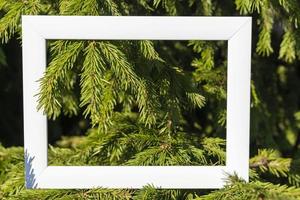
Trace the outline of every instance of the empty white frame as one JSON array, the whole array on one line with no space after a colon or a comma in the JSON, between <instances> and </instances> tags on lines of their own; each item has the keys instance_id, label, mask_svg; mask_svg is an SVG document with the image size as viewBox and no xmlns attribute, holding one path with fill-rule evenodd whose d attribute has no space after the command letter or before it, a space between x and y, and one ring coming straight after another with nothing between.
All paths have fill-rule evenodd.
<instances>
[{"instance_id":1,"label":"empty white frame","mask_svg":"<svg viewBox=\"0 0 300 200\"><path fill-rule=\"evenodd\" d=\"M234 172L248 182L249 141L250 81L251 43L251 17L121 17L99 16L22 16L23 62L24 125L24 143L25 149L26 183L27 188L92 188L96 187L115 188L140 188L148 184L163 188L221 188L225 183L226 173L233 174ZM38 80L42 77L46 67L46 39L106 40L228 40L227 102L227 119L226 166L48 166L47 159L47 119L42 113L37 111L37 94L39 90L39 84Z\"/></svg>"}]
</instances>

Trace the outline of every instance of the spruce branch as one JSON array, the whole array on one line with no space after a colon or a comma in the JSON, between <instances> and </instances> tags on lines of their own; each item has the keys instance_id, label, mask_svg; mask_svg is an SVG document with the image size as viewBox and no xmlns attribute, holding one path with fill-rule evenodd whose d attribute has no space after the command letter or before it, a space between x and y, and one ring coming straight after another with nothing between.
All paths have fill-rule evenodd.
<instances>
[{"instance_id":1,"label":"spruce branch","mask_svg":"<svg viewBox=\"0 0 300 200\"><path fill-rule=\"evenodd\" d=\"M213 1L211 0L204 0L202 1L201 1L203 12L205 16L211 16L213 13L213 9L214 11L213 6Z\"/></svg>"},{"instance_id":2,"label":"spruce branch","mask_svg":"<svg viewBox=\"0 0 300 200\"><path fill-rule=\"evenodd\" d=\"M59 6L60 14L67 15L92 15L96 16L99 15L99 11L98 2L97 0L83 0L85 1L77 0L61 0L59 4Z\"/></svg>"},{"instance_id":3,"label":"spruce branch","mask_svg":"<svg viewBox=\"0 0 300 200\"><path fill-rule=\"evenodd\" d=\"M83 45L84 43L80 41L76 41L69 44L67 46L63 51L56 55L50 63L46 71L44 76L40 80L40 91L38 94L38 110L42 109L45 114L50 118L54 119L60 115L63 102L64 90L70 91L74 85L74 81L72 81L72 69L76 61L78 56L83 49ZM73 113L75 107L71 106L69 112Z\"/></svg>"},{"instance_id":4,"label":"spruce branch","mask_svg":"<svg viewBox=\"0 0 300 200\"><path fill-rule=\"evenodd\" d=\"M272 3L268 0L257 1L245 0L235 0L235 2L237 10L239 10L241 14L246 14L255 12L255 11L260 14L261 19L259 20L260 26L260 31L257 45L256 50L257 53L263 56L269 56L272 52L273 54L273 49L271 45L271 34L273 26L274 20L274 12L275 12L272 7Z\"/></svg>"},{"instance_id":5,"label":"spruce branch","mask_svg":"<svg viewBox=\"0 0 300 200\"><path fill-rule=\"evenodd\" d=\"M100 42L99 45L102 53L105 58L106 62L108 62L111 68L112 72L116 77L119 84L123 90L128 90L133 93L136 99L139 109L140 113L140 120L144 122L149 126L155 124L157 116L157 112L158 103L153 93L148 94L151 90L147 83L147 81L137 76L132 65L127 61L125 54L121 51L116 46L111 43L105 42Z\"/></svg>"},{"instance_id":6,"label":"spruce branch","mask_svg":"<svg viewBox=\"0 0 300 200\"><path fill-rule=\"evenodd\" d=\"M160 57L158 53L154 48L153 42L148 40L142 40L138 42L140 43L139 44L140 50L142 54L146 59L153 60L157 60L162 62L166 62L161 58Z\"/></svg>"},{"instance_id":7,"label":"spruce branch","mask_svg":"<svg viewBox=\"0 0 300 200\"><path fill-rule=\"evenodd\" d=\"M203 147L211 159L211 156L217 158L217 164L224 164L226 159L226 154L224 149L225 145L226 144L224 139L218 138L212 138L206 137L208 138L204 138L202 142Z\"/></svg>"},{"instance_id":8,"label":"spruce branch","mask_svg":"<svg viewBox=\"0 0 300 200\"><path fill-rule=\"evenodd\" d=\"M108 124L110 123L110 117L114 107L116 103L114 91L112 84L114 84L110 82L110 74L106 70L106 65L104 61L100 52L100 47L97 42L91 41L87 46L84 51L85 56L82 69L81 80L81 101L80 106L85 108L84 114L86 118L89 114L92 121L92 126L98 125L106 130Z\"/></svg>"},{"instance_id":9,"label":"spruce branch","mask_svg":"<svg viewBox=\"0 0 300 200\"><path fill-rule=\"evenodd\" d=\"M161 5L166 11L169 15L176 15L177 13L176 1L174 0L155 0L153 1L153 5L156 9L157 8Z\"/></svg>"},{"instance_id":10,"label":"spruce branch","mask_svg":"<svg viewBox=\"0 0 300 200\"><path fill-rule=\"evenodd\" d=\"M251 0L235 0L236 8L236 9L240 11L240 14L247 14L251 12L250 10L251 8Z\"/></svg>"},{"instance_id":11,"label":"spruce branch","mask_svg":"<svg viewBox=\"0 0 300 200\"><path fill-rule=\"evenodd\" d=\"M197 93L188 92L186 93L188 100L189 100L191 105L195 108L200 108L204 107L205 103L205 97Z\"/></svg>"},{"instance_id":12,"label":"spruce branch","mask_svg":"<svg viewBox=\"0 0 300 200\"><path fill-rule=\"evenodd\" d=\"M14 35L14 33L18 31L19 27L19 22L24 6L24 4L19 2L17 3L16 3L12 6L9 7L9 11L8 12L5 16L0 19L0 34L1 42L3 43L7 43L10 38ZM4 3L3 8L5 5Z\"/></svg>"},{"instance_id":13,"label":"spruce branch","mask_svg":"<svg viewBox=\"0 0 300 200\"><path fill-rule=\"evenodd\" d=\"M115 1L114 3L114 0L104 0L103 5L105 7L109 14L113 15L114 16L120 16L121 14L120 10L119 9L118 5Z\"/></svg>"},{"instance_id":14,"label":"spruce branch","mask_svg":"<svg viewBox=\"0 0 300 200\"><path fill-rule=\"evenodd\" d=\"M0 10L2 10L6 11L5 15L0 19L0 38L2 43L7 43L9 39L13 37L16 33L20 34L21 30L20 19L21 19L21 15L36 15L44 12L48 10L49 8L49 4L47 3L36 0L18 1L17 1L4 0L0 1Z\"/></svg>"},{"instance_id":15,"label":"spruce branch","mask_svg":"<svg viewBox=\"0 0 300 200\"><path fill-rule=\"evenodd\" d=\"M296 46L296 42L294 34L291 30L287 30L289 31L286 31L283 37L283 39L280 45L279 59L281 59L287 62L288 63L292 63L296 58L296 52L295 50Z\"/></svg>"},{"instance_id":16,"label":"spruce branch","mask_svg":"<svg viewBox=\"0 0 300 200\"><path fill-rule=\"evenodd\" d=\"M297 188L300 184L299 174L299 169L297 169L298 164L299 166L299 161L297 160L293 160L290 158L282 158L279 153L273 150L265 149L261 149L258 151L258 155L255 156L250 159L250 168L263 173L270 173L274 175L279 178L281 177L286 178L290 184L296 186Z\"/></svg>"},{"instance_id":17,"label":"spruce branch","mask_svg":"<svg viewBox=\"0 0 300 200\"><path fill-rule=\"evenodd\" d=\"M294 200L300 200L300 189L293 187L289 187L285 185L277 185L270 183L266 182L254 181L249 183L245 183L244 181L232 181L223 189L217 190L210 193L211 194L200 196L194 200L234 200L247 199L252 200L257 199L262 200L281 200L285 199Z\"/></svg>"},{"instance_id":18,"label":"spruce branch","mask_svg":"<svg viewBox=\"0 0 300 200\"><path fill-rule=\"evenodd\" d=\"M188 195L187 192L186 192L182 190L173 190L161 189L157 188L152 185L146 185L140 190L135 193L133 200L144 200L163 199L168 199L173 200L186 199Z\"/></svg>"},{"instance_id":19,"label":"spruce branch","mask_svg":"<svg viewBox=\"0 0 300 200\"><path fill-rule=\"evenodd\" d=\"M278 177L283 176L285 176L286 177L289 170L291 159L280 158L278 154L278 152L271 150L261 149L263 150L259 150L258 155L250 159L250 167L254 168L258 168L263 172L269 172L273 174Z\"/></svg>"},{"instance_id":20,"label":"spruce branch","mask_svg":"<svg viewBox=\"0 0 300 200\"><path fill-rule=\"evenodd\" d=\"M271 34L273 22L273 18L269 18L270 15L269 10L265 10L264 8L264 12L268 12L263 15L268 15L268 17L267 17L265 16L265 19L263 19L261 30L261 31L259 34L259 40L257 44L256 50L260 55L265 56L269 56L272 52L273 54L273 49L271 45Z\"/></svg>"}]
</instances>

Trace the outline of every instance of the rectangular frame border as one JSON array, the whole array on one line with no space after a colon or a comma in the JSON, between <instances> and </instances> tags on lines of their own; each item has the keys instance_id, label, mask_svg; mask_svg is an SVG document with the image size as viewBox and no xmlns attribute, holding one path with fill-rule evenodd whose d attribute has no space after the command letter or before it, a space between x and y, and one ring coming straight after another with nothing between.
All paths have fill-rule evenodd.
<instances>
[{"instance_id":1,"label":"rectangular frame border","mask_svg":"<svg viewBox=\"0 0 300 200\"><path fill-rule=\"evenodd\" d=\"M231 174L235 173L248 182L249 166L249 133L250 111L251 28L252 17L143 17L97 16L22 16L23 66L24 137L26 184L26 188L92 188L96 187L115 188L141 188L149 183L157 187L166 188L220 188L224 186L227 173ZM43 76L46 66L46 39L107 40L141 40L145 39L152 40L228 40L227 99L226 166L59 166L48 166L47 159L47 120L43 113L37 111L37 94L39 90L38 80Z\"/></svg>"}]
</instances>

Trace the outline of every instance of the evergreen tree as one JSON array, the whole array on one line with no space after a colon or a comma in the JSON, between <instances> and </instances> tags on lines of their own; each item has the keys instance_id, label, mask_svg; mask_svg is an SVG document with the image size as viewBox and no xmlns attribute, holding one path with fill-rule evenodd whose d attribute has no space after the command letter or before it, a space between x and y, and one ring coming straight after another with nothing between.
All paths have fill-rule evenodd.
<instances>
[{"instance_id":1,"label":"evergreen tree","mask_svg":"<svg viewBox=\"0 0 300 200\"><path fill-rule=\"evenodd\" d=\"M64 137L53 146L49 146L49 165L225 165L226 89L226 42L188 41L68 41L57 40L46 43L49 56L48 69L40 80L39 107L51 121L63 116L83 116L90 124L85 136ZM15 37L21 38L21 15L163 15L220 16L249 15L253 16L253 47L251 97L251 139L250 182L246 183L234 174L228 175L228 184L221 190L174 190L158 189L149 184L140 190L119 189L115 190L102 188L86 190L26 190L24 182L24 152L22 147L0 147L0 199L239 199L300 199L300 162L299 158L300 130L300 72L299 68L300 50L300 34L299 30L300 4L297 0L237 0L233 1L193 0L153 0L120 1L112 0L62 0L58 1L46 0L0 0L0 37L2 45L0 49L0 71L9 67L2 49L5 44L10 42Z\"/></svg>"}]
</instances>

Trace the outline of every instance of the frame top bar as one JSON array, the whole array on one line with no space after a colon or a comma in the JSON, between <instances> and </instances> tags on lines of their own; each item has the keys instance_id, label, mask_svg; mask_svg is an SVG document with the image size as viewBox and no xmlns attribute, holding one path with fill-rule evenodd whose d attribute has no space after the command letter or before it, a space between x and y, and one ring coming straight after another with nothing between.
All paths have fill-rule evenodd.
<instances>
[{"instance_id":1,"label":"frame top bar","mask_svg":"<svg viewBox=\"0 0 300 200\"><path fill-rule=\"evenodd\" d=\"M85 40L142 40L144 39L153 40L228 40L246 23L251 21L251 17L161 17L133 16L62 16L36 16L24 15L22 18L23 27L30 23L30 27L35 29L42 37L49 39L62 39Z\"/></svg>"}]
</instances>

